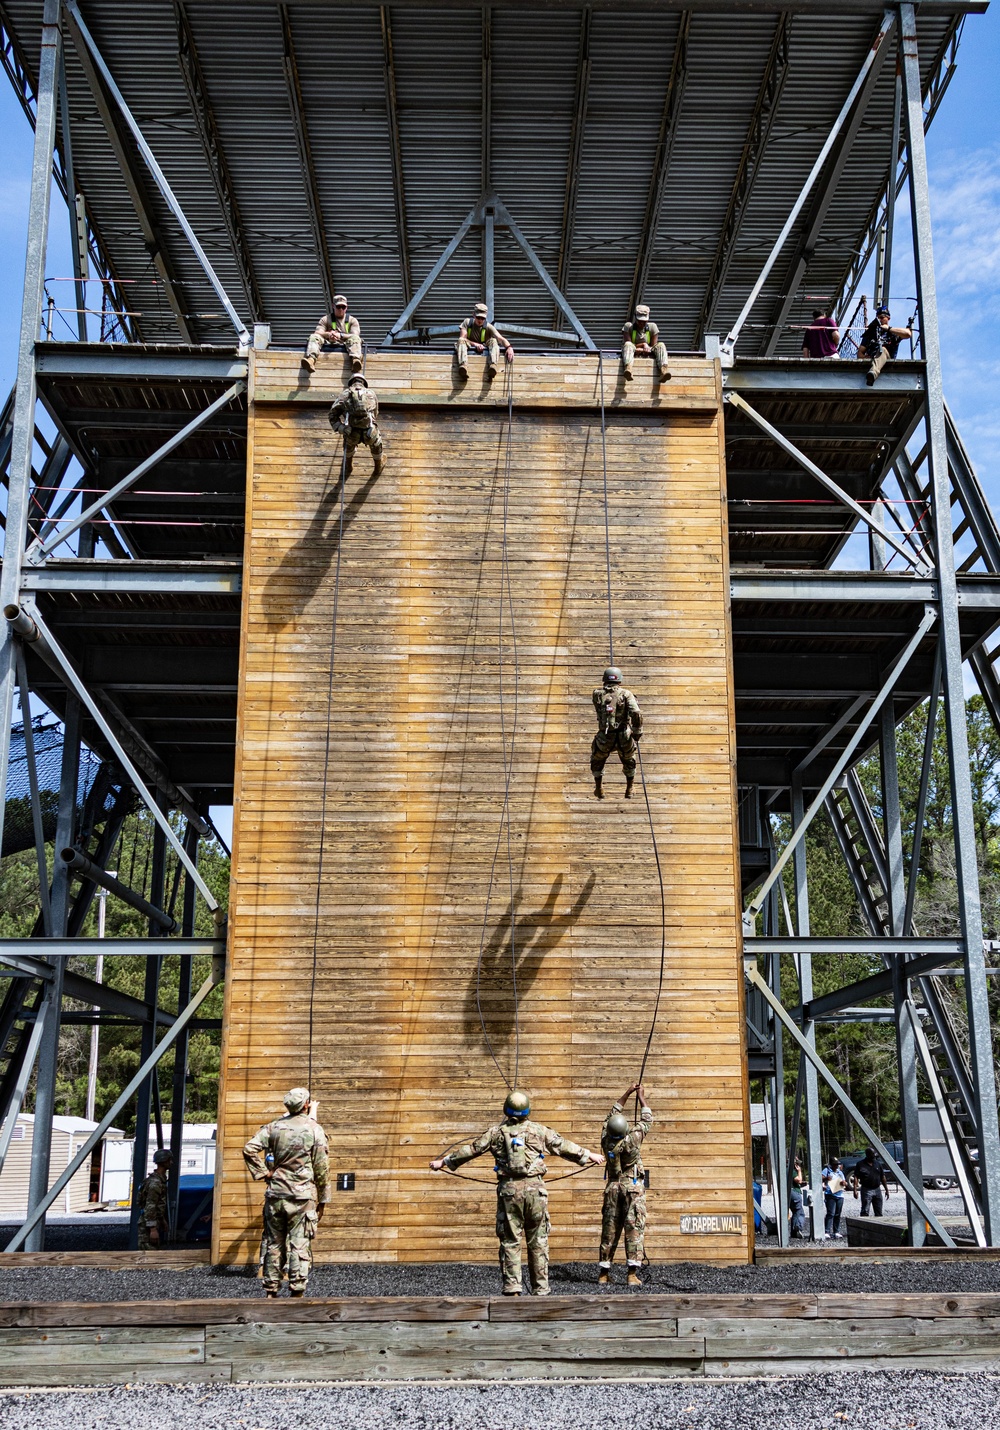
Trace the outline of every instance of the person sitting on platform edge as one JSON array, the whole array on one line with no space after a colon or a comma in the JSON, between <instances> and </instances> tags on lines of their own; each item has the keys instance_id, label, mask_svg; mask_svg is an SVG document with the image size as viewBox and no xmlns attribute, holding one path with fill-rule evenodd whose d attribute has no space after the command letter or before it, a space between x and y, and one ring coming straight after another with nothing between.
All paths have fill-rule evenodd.
<instances>
[{"instance_id":1,"label":"person sitting on platform edge","mask_svg":"<svg viewBox=\"0 0 1000 1430\"><path fill-rule=\"evenodd\" d=\"M834 1155L822 1171L822 1177L826 1215L825 1220L824 1239L845 1239L840 1230L845 1190L847 1185L840 1159Z\"/></svg>"},{"instance_id":2,"label":"person sitting on platform edge","mask_svg":"<svg viewBox=\"0 0 1000 1430\"><path fill-rule=\"evenodd\" d=\"M897 328L890 327L891 317L889 308L883 304L877 309L875 317L865 330L859 343L858 358L871 361L866 377L867 385L872 386L888 362L896 358L901 341L912 338L912 331L909 327Z\"/></svg>"},{"instance_id":3,"label":"person sitting on platform edge","mask_svg":"<svg viewBox=\"0 0 1000 1430\"><path fill-rule=\"evenodd\" d=\"M860 1216L868 1217L870 1208L875 1217L883 1217L883 1193L888 1196L890 1191L885 1172L871 1147L865 1149L865 1156L857 1165L851 1179L851 1185L854 1198L858 1199L858 1190L860 1186L861 1198Z\"/></svg>"},{"instance_id":4,"label":"person sitting on platform edge","mask_svg":"<svg viewBox=\"0 0 1000 1430\"><path fill-rule=\"evenodd\" d=\"M829 315L826 309L817 309L812 312L812 324L804 330L801 357L808 359L839 359L840 332L836 320Z\"/></svg>"},{"instance_id":5,"label":"person sitting on platform edge","mask_svg":"<svg viewBox=\"0 0 1000 1430\"><path fill-rule=\"evenodd\" d=\"M243 1157L253 1179L266 1181L264 1208L263 1284L268 1298L277 1298L286 1266L291 1297L304 1296L312 1264L312 1243L330 1195L327 1139L323 1128L315 1119L309 1091L302 1086L291 1089L283 1099L288 1114L263 1127L244 1146ZM273 1157L273 1167L268 1165L268 1153Z\"/></svg>"},{"instance_id":6,"label":"person sitting on platform edge","mask_svg":"<svg viewBox=\"0 0 1000 1430\"><path fill-rule=\"evenodd\" d=\"M668 366L668 353L665 345L659 338L659 327L650 320L650 309L646 304L636 305L633 321L625 324L622 330L623 339L622 358L625 379L630 382L633 378L633 363L636 355L654 358L656 366L656 377L659 382L669 381L671 377Z\"/></svg>"},{"instance_id":7,"label":"person sitting on platform edge","mask_svg":"<svg viewBox=\"0 0 1000 1430\"><path fill-rule=\"evenodd\" d=\"M625 799L631 799L637 760L637 742L641 736L643 727L642 713L632 692L622 686L622 673L617 666L609 666L603 673L603 685L594 690L592 697L598 720L598 730L592 742L590 766L595 783L595 798L603 799L603 772L606 760L616 748L626 777Z\"/></svg>"},{"instance_id":8,"label":"person sitting on platform edge","mask_svg":"<svg viewBox=\"0 0 1000 1430\"><path fill-rule=\"evenodd\" d=\"M543 1124L530 1120L530 1099L524 1091L512 1090L504 1101L504 1121L491 1126L474 1140L430 1162L431 1171L452 1170L488 1152L494 1157L497 1180L496 1230L504 1295L522 1294L521 1233L525 1235L532 1295L548 1295L548 1233L550 1228L544 1179L546 1154L554 1154L581 1166L602 1165L604 1159L570 1141Z\"/></svg>"},{"instance_id":9,"label":"person sitting on platform edge","mask_svg":"<svg viewBox=\"0 0 1000 1430\"><path fill-rule=\"evenodd\" d=\"M628 1087L620 1100L614 1103L602 1129L601 1144L604 1155L606 1184L602 1210L602 1232L599 1259L599 1284L610 1284L612 1264L619 1240L624 1228L628 1286L637 1287L642 1285L639 1273L643 1259L644 1235L646 1224L645 1174L640 1148L653 1122L653 1114L646 1100L642 1084L636 1083ZM640 1117L631 1126L623 1113L623 1105L634 1092L637 1096L641 1109Z\"/></svg>"},{"instance_id":10,"label":"person sitting on platform edge","mask_svg":"<svg viewBox=\"0 0 1000 1430\"><path fill-rule=\"evenodd\" d=\"M138 1225L138 1250L160 1249L165 1245L169 1231L167 1175L173 1160L171 1151L161 1148L153 1153L154 1170L140 1185L137 1196L137 1203L141 1213Z\"/></svg>"},{"instance_id":11,"label":"person sitting on platform edge","mask_svg":"<svg viewBox=\"0 0 1000 1430\"><path fill-rule=\"evenodd\" d=\"M362 371L363 362L360 325L357 319L349 314L347 300L343 294L334 295L330 313L323 316L319 321L307 344L306 354L302 357L302 364L310 373L315 371L316 358L321 350L345 349L351 360L354 372Z\"/></svg>"},{"instance_id":12,"label":"person sitting on platform edge","mask_svg":"<svg viewBox=\"0 0 1000 1430\"><path fill-rule=\"evenodd\" d=\"M468 352L481 353L485 351L488 355L487 376L491 381L497 374L500 348L504 347L506 362L513 362L514 348L488 318L488 307L484 302L475 304L474 317L461 323L459 336L455 348L458 372L463 380L468 377Z\"/></svg>"},{"instance_id":13,"label":"person sitting on platform edge","mask_svg":"<svg viewBox=\"0 0 1000 1430\"><path fill-rule=\"evenodd\" d=\"M362 443L369 448L374 460L373 477L379 476L385 468L385 457L381 433L377 424L378 402L376 395L370 390L366 377L356 371L349 380L348 385L334 401L328 415L333 430L343 437L345 452L344 477L351 475L355 448Z\"/></svg>"}]
</instances>

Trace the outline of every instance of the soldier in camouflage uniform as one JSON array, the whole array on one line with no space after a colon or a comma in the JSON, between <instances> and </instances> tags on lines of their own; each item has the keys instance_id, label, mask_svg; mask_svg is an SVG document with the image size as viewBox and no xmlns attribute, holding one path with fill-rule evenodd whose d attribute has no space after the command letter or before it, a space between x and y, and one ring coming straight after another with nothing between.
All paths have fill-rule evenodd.
<instances>
[{"instance_id":1,"label":"soldier in camouflage uniform","mask_svg":"<svg viewBox=\"0 0 1000 1430\"><path fill-rule=\"evenodd\" d=\"M305 1087L293 1088L283 1100L289 1114L261 1128L242 1150L245 1161L254 1180L265 1180L263 1283L268 1297L277 1297L286 1265L291 1296L304 1296L312 1263L312 1242L330 1195L326 1133L310 1112L310 1093Z\"/></svg>"},{"instance_id":2,"label":"soldier in camouflage uniform","mask_svg":"<svg viewBox=\"0 0 1000 1430\"><path fill-rule=\"evenodd\" d=\"M385 461L382 437L377 423L378 401L363 374L356 371L349 380L347 388L333 401L328 416L333 430L344 438L345 452L345 476L350 475L353 465L354 451L358 445L364 444L371 450L375 463L372 475L378 477L384 469Z\"/></svg>"},{"instance_id":3,"label":"soldier in camouflage uniform","mask_svg":"<svg viewBox=\"0 0 1000 1430\"><path fill-rule=\"evenodd\" d=\"M315 369L317 356L322 349L345 349L351 359L353 371L362 370L363 362L360 326L357 319L348 313L347 298L340 293L333 297L332 311L321 318L308 341L306 352L302 359L302 364L311 374Z\"/></svg>"},{"instance_id":4,"label":"soldier in camouflage uniform","mask_svg":"<svg viewBox=\"0 0 1000 1430\"><path fill-rule=\"evenodd\" d=\"M606 1188L604 1193L599 1268L599 1284L609 1284L612 1261L624 1228L629 1287L642 1285L639 1274L642 1263L646 1212L644 1169L641 1157L641 1146L653 1122L653 1115L646 1101L642 1084L632 1084L625 1092L621 1100L614 1103L602 1129L601 1144L605 1159ZM631 1127L621 1108L633 1093L637 1094L641 1110L640 1118Z\"/></svg>"},{"instance_id":5,"label":"soldier in camouflage uniform","mask_svg":"<svg viewBox=\"0 0 1000 1430\"><path fill-rule=\"evenodd\" d=\"M642 713L632 692L622 686L622 673L618 667L610 666L603 672L603 685L593 691L593 699L598 721L598 731L592 742L590 765L595 782L595 798L603 799L603 771L607 759L616 748L626 777L625 799L631 799L637 760L637 742L641 736L643 727Z\"/></svg>"},{"instance_id":6,"label":"soldier in camouflage uniform","mask_svg":"<svg viewBox=\"0 0 1000 1430\"><path fill-rule=\"evenodd\" d=\"M169 1150L159 1149L153 1154L154 1170L140 1185L137 1197L137 1202L141 1212L138 1227L138 1250L159 1249L165 1245L169 1230L167 1187L167 1174L173 1159Z\"/></svg>"},{"instance_id":7,"label":"soldier in camouflage uniform","mask_svg":"<svg viewBox=\"0 0 1000 1430\"><path fill-rule=\"evenodd\" d=\"M494 325L488 321L488 307L484 302L475 305L474 316L461 324L459 337L455 347L458 371L463 380L468 377L468 353L470 349L477 353L486 352L488 356L487 375L492 380L497 374L500 348L504 347L506 361L511 362L515 356L513 347Z\"/></svg>"},{"instance_id":8,"label":"soldier in camouflage uniform","mask_svg":"<svg viewBox=\"0 0 1000 1430\"><path fill-rule=\"evenodd\" d=\"M647 305L641 304L636 307L633 321L623 327L622 361L626 380L633 380L633 364L636 354L653 358L656 365L656 375L659 382L669 381L671 377L668 366L668 353L665 345L659 338L659 327L649 319L650 310Z\"/></svg>"},{"instance_id":9,"label":"soldier in camouflage uniform","mask_svg":"<svg viewBox=\"0 0 1000 1430\"><path fill-rule=\"evenodd\" d=\"M499 1256L504 1295L520 1295L522 1290L521 1255L521 1232L526 1240L532 1295L548 1295L548 1234L550 1225L544 1181L546 1153L551 1153L582 1166L602 1164L602 1158L573 1143L541 1123L529 1121L530 1105L527 1094L514 1090L508 1095L504 1107L504 1122L489 1127L480 1137L429 1163L433 1171L452 1170L487 1152L493 1154L497 1179L496 1233L500 1244Z\"/></svg>"}]
</instances>

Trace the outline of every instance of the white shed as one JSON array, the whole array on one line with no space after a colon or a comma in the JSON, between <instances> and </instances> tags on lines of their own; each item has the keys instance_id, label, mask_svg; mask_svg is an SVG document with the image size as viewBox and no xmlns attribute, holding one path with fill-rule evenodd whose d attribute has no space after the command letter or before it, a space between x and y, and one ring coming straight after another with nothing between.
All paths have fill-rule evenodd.
<instances>
[{"instance_id":1,"label":"white shed","mask_svg":"<svg viewBox=\"0 0 1000 1430\"><path fill-rule=\"evenodd\" d=\"M10 1221L22 1218L27 1214L27 1199L35 1120L33 1114L20 1114L15 1126L0 1180L0 1220ZM55 1115L52 1129L49 1183L50 1187L83 1146L98 1124L82 1118ZM86 1209L90 1199L91 1159L87 1158L51 1208L53 1215L70 1214ZM122 1139L122 1130L111 1128L105 1135L105 1143Z\"/></svg>"}]
</instances>

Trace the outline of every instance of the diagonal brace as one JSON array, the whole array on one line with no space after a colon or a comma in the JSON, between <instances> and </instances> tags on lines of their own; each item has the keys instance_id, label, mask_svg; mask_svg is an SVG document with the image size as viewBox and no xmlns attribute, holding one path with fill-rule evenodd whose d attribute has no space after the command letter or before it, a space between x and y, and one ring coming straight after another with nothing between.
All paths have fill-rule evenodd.
<instances>
[{"instance_id":1,"label":"diagonal brace","mask_svg":"<svg viewBox=\"0 0 1000 1430\"><path fill-rule=\"evenodd\" d=\"M118 1114L126 1105L194 1017L197 1011L221 979L221 960L184 1010L180 1012L170 1029L141 1066L110 1109L75 1156L49 1189L45 1196L30 1212L25 1222L7 1245L6 1251L15 1251L22 1248L28 1236L104 1136Z\"/></svg>"},{"instance_id":2,"label":"diagonal brace","mask_svg":"<svg viewBox=\"0 0 1000 1430\"><path fill-rule=\"evenodd\" d=\"M929 573L926 563L918 556L885 530L869 513L786 437L737 393L733 391L726 391L724 402L743 412L780 447L863 522L877 534L878 538L889 545L920 573Z\"/></svg>"},{"instance_id":3,"label":"diagonal brace","mask_svg":"<svg viewBox=\"0 0 1000 1430\"><path fill-rule=\"evenodd\" d=\"M418 307L459 247L474 223L481 221L482 205L478 204L470 211L409 302L383 342L382 347L391 346L393 340L400 335Z\"/></svg>"},{"instance_id":4,"label":"diagonal brace","mask_svg":"<svg viewBox=\"0 0 1000 1430\"><path fill-rule=\"evenodd\" d=\"M507 227L559 308L563 313L582 343L591 351L596 351L596 346L582 323L577 317L564 296L541 262L523 233L510 214L506 207L498 198L494 202L497 214L503 224Z\"/></svg>"},{"instance_id":5,"label":"diagonal brace","mask_svg":"<svg viewBox=\"0 0 1000 1430\"><path fill-rule=\"evenodd\" d=\"M31 1030L25 1054L8 1107L5 1111L5 1117L0 1134L0 1175L2 1172L8 1150L34 1068L50 1003L48 993L43 999Z\"/></svg>"},{"instance_id":6,"label":"diagonal brace","mask_svg":"<svg viewBox=\"0 0 1000 1430\"><path fill-rule=\"evenodd\" d=\"M744 959L745 978L760 992L801 1050L846 1109L872 1146L878 1151L888 1166L896 1161L848 1094L789 1015L760 974L754 959ZM946 1247L956 1250L956 1244L927 1203L923 1195L910 1180L902 1168L897 1165L895 1173L900 1183Z\"/></svg>"},{"instance_id":7,"label":"diagonal brace","mask_svg":"<svg viewBox=\"0 0 1000 1430\"><path fill-rule=\"evenodd\" d=\"M752 920L760 912L767 895L827 797L839 780L876 715L890 695L911 657L936 619L936 609L927 605L922 621L892 668L885 682L873 701L860 724L797 827L744 915L745 920Z\"/></svg>"},{"instance_id":8,"label":"diagonal brace","mask_svg":"<svg viewBox=\"0 0 1000 1430\"><path fill-rule=\"evenodd\" d=\"M71 521L60 531L55 532L42 543L35 542L26 554L26 559L36 564L69 538L78 529L94 519L121 495L128 490L230 402L246 390L246 383L241 380L235 383L210 405L198 414L134 469Z\"/></svg>"}]
</instances>

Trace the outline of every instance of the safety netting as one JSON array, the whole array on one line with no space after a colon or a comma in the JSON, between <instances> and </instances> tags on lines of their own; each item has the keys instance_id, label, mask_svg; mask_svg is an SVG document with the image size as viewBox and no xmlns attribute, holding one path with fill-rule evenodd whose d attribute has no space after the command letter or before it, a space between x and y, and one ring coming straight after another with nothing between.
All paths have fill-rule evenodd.
<instances>
[{"instance_id":1,"label":"safety netting","mask_svg":"<svg viewBox=\"0 0 1000 1430\"><path fill-rule=\"evenodd\" d=\"M34 847L34 832L24 723L12 726L6 793L2 854L7 855ZM43 715L32 720L31 729L33 734L43 831L47 842L55 837L63 748L63 726ZM81 746L77 791L77 808L82 810L93 787L102 763L99 757L85 746Z\"/></svg>"}]
</instances>

